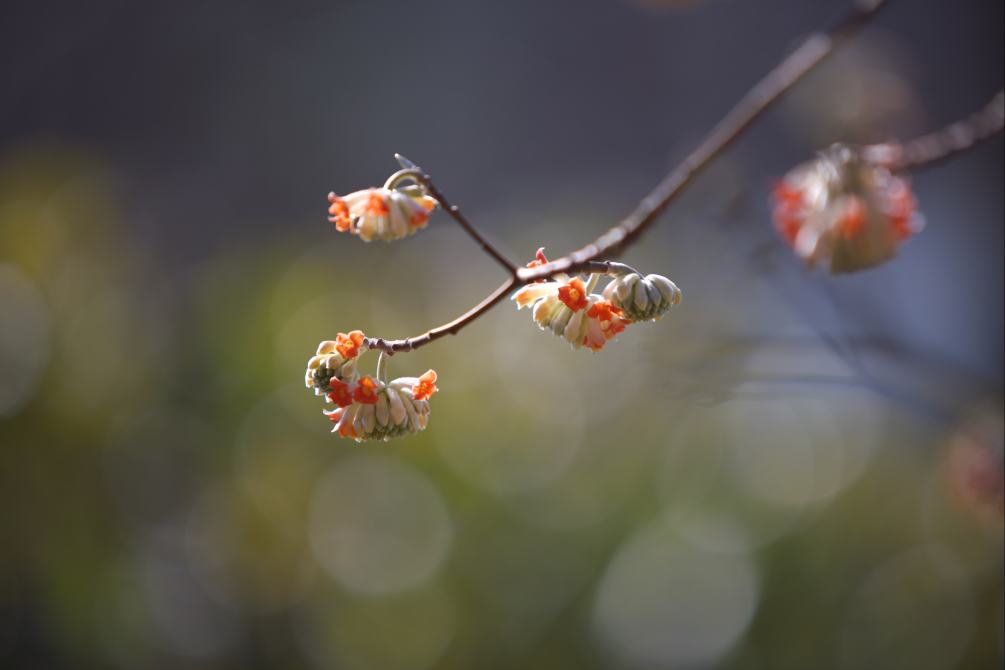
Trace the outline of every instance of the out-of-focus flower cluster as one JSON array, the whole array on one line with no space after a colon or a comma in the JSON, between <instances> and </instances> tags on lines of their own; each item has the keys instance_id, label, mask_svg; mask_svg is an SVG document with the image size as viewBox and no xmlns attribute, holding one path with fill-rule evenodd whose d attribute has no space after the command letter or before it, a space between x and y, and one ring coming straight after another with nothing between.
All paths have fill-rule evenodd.
<instances>
[{"instance_id":1,"label":"out-of-focus flower cluster","mask_svg":"<svg viewBox=\"0 0 1005 670\"><path fill-rule=\"evenodd\" d=\"M548 330L569 342L574 350L586 346L595 352L600 350L633 322L657 320L673 306L679 304L682 296L681 292L673 282L659 275L642 276L633 270L615 277L600 295L590 292L598 277L594 274L588 284L581 278L557 273L552 279L528 284L514 293L511 299L516 302L518 308L531 307L534 320L542 330ZM527 267L538 267L548 262L543 253L543 249L539 249L535 258Z\"/></svg>"},{"instance_id":2,"label":"out-of-focus flower cluster","mask_svg":"<svg viewBox=\"0 0 1005 670\"><path fill-rule=\"evenodd\" d=\"M341 197L333 192L328 193L329 209L329 219L339 232L347 232L358 236L365 241L376 239L391 241L406 237L425 227L429 218L429 214L437 205L437 201L424 193L421 187L414 185L396 188L383 187L360 190Z\"/></svg>"},{"instance_id":3,"label":"out-of-focus flower cluster","mask_svg":"<svg viewBox=\"0 0 1005 670\"><path fill-rule=\"evenodd\" d=\"M866 160L853 148L838 144L824 151L815 159L793 169L777 185L774 192L774 218L778 232L810 267L821 267L833 274L851 272L875 266L894 256L899 244L921 229L922 221L916 210L916 202L907 181L894 175L886 168Z\"/></svg>"},{"instance_id":4,"label":"out-of-focus flower cluster","mask_svg":"<svg viewBox=\"0 0 1005 670\"><path fill-rule=\"evenodd\" d=\"M357 369L358 356L367 350L365 334L357 330L349 333L339 333L335 339L321 342L315 355L308 362L305 380L306 386L313 389L315 394L324 396L326 402L337 406L323 412L335 425L332 431L360 442L366 440L388 440L393 437L416 433L426 428L430 412L429 399L437 390L437 373L431 369L419 377L401 377L386 383L369 375L360 376Z\"/></svg>"}]
</instances>

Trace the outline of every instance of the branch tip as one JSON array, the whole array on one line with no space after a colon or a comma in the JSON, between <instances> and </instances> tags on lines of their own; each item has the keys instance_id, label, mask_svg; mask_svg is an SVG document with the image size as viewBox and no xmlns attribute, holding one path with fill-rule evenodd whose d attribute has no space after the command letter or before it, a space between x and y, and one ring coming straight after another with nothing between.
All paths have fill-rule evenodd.
<instances>
[{"instance_id":1,"label":"branch tip","mask_svg":"<svg viewBox=\"0 0 1005 670\"><path fill-rule=\"evenodd\" d=\"M417 165L406 157L399 153L395 153L394 156L395 160L405 169L419 169Z\"/></svg>"}]
</instances>

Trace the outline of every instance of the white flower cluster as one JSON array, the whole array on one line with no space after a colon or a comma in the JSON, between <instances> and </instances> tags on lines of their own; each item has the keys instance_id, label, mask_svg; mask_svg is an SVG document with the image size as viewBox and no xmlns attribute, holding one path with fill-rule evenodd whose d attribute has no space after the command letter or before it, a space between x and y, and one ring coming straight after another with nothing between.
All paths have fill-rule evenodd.
<instances>
[{"instance_id":1,"label":"white flower cluster","mask_svg":"<svg viewBox=\"0 0 1005 670\"><path fill-rule=\"evenodd\" d=\"M354 399L349 405L323 411L335 425L332 430L341 436L351 438L359 442L370 440L388 441L392 438L419 432L426 428L430 411L429 400L417 398L416 387L419 383L419 378L407 377L395 379L386 384L366 376L355 383L346 386ZM331 397L330 392L328 400L335 402Z\"/></svg>"},{"instance_id":2,"label":"white flower cluster","mask_svg":"<svg viewBox=\"0 0 1005 670\"><path fill-rule=\"evenodd\" d=\"M355 330L348 333L339 333L336 339L321 342L315 355L308 362L305 380L306 386L338 407L323 412L335 425L332 432L360 441L369 440L384 440L425 430L430 412L429 399L436 391L437 373L431 369L419 377L402 377L387 383L368 375L360 376L357 370L358 356L367 350L366 338L362 331ZM378 362L378 377L381 366Z\"/></svg>"},{"instance_id":3,"label":"white flower cluster","mask_svg":"<svg viewBox=\"0 0 1005 670\"><path fill-rule=\"evenodd\" d=\"M429 214L437 205L436 200L426 195L417 185L392 189L386 187L365 189L340 197L333 192L328 194L329 208L329 218L339 232L346 232L358 236L365 241L376 239L388 241L404 238L425 227L429 218Z\"/></svg>"},{"instance_id":4,"label":"white flower cluster","mask_svg":"<svg viewBox=\"0 0 1005 670\"><path fill-rule=\"evenodd\" d=\"M599 296L590 292L600 276L593 274L588 284L579 277L570 278L564 274L557 274L550 280L530 283L517 290L511 297L519 309L532 306L533 318L540 328L565 339L575 349L585 346L596 352L633 322L655 320L681 301L681 292L672 281L659 275L642 276L627 266L616 264L608 264L609 271L616 276ZM528 267L538 267L548 262L541 248Z\"/></svg>"}]
</instances>

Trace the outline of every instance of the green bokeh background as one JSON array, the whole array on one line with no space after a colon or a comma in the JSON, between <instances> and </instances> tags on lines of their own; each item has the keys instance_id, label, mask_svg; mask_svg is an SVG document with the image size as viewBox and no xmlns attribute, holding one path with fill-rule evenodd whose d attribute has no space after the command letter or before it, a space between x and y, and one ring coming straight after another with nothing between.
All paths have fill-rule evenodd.
<instances>
[{"instance_id":1,"label":"green bokeh background","mask_svg":"<svg viewBox=\"0 0 1005 670\"><path fill-rule=\"evenodd\" d=\"M754 143L717 163L624 260L648 272L666 273L683 288L685 302L658 323L632 326L599 354L572 350L505 303L452 338L390 360L393 377L437 369L440 381L426 432L385 444L356 444L329 434L321 403L302 385L303 366L319 341L353 328L384 337L411 336L454 317L498 285L499 271L441 212L421 234L390 246L339 236L323 221L323 189L303 208L249 206L218 226L204 214L179 223L181 242L152 232L130 163L101 143L53 133L26 133L0 149L0 666L15 668L327 668L415 670L430 668L1000 668L1003 642L1002 521L1001 140L915 182L930 227L890 265L849 279L806 275L772 236L765 201L771 160ZM839 136L869 136L927 125L939 114L922 112L926 77L912 73L912 47L884 60L890 35L879 32L787 100L757 142L778 141L796 156ZM613 165L606 181L602 161L586 169L493 183L511 195L467 195L448 179L472 170L452 164L440 186L509 253L528 260L542 243L555 256L601 233L656 176ZM848 117L828 114L819 91L840 97L866 63L896 82ZM726 1L684 12L628 4L618 10L640 23L729 15ZM355 165L340 155L341 192L381 181L392 161ZM206 181L189 197L197 205L215 187Z\"/></svg>"}]
</instances>

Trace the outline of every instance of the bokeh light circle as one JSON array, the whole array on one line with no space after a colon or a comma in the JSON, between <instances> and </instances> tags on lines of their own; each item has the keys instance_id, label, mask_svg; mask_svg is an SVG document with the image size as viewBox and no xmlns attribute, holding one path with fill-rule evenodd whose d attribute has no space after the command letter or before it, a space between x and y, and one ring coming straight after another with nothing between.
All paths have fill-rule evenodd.
<instances>
[{"instance_id":1,"label":"bokeh light circle","mask_svg":"<svg viewBox=\"0 0 1005 670\"><path fill-rule=\"evenodd\" d=\"M845 615L845 624L841 632L837 657L839 668L849 670L866 667L912 670L940 670L956 667L973 633L975 618L974 599L967 575L955 556L939 545L925 544L902 552L878 567L867 577L853 596Z\"/></svg>"},{"instance_id":2,"label":"bokeh light circle","mask_svg":"<svg viewBox=\"0 0 1005 670\"><path fill-rule=\"evenodd\" d=\"M0 312L3 316L4 325L0 330L0 418L16 414L34 395L50 355L51 317L40 290L33 282L13 265L0 263Z\"/></svg>"},{"instance_id":3,"label":"bokeh light circle","mask_svg":"<svg viewBox=\"0 0 1005 670\"><path fill-rule=\"evenodd\" d=\"M335 466L322 480L315 491L310 522L310 540L315 558L341 585L352 592L374 595L390 594L419 586L431 578L442 565L450 549L453 533L452 524L441 495L425 477L405 464L382 457L366 455L349 458Z\"/></svg>"},{"instance_id":4,"label":"bokeh light circle","mask_svg":"<svg viewBox=\"0 0 1005 670\"><path fill-rule=\"evenodd\" d=\"M756 609L760 592L758 571L748 556L743 554L729 555L709 552L685 542L663 523L656 522L639 531L620 548L608 567L599 585L593 611L594 628L607 649L617 658L632 667L677 667L712 663L728 651L744 634Z\"/></svg>"}]
</instances>

